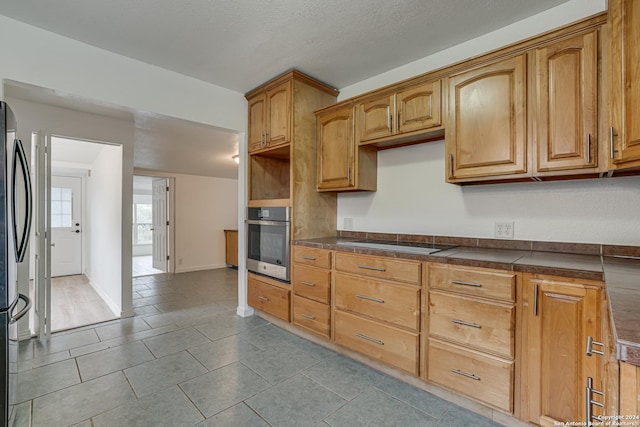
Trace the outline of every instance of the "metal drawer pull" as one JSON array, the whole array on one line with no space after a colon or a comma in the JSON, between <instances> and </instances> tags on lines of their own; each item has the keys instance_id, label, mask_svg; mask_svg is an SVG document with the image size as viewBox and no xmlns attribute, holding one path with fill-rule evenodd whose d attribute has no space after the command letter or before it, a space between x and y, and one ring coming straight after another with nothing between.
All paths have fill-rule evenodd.
<instances>
[{"instance_id":1,"label":"metal drawer pull","mask_svg":"<svg viewBox=\"0 0 640 427\"><path fill-rule=\"evenodd\" d=\"M382 272L386 271L386 269L381 267L375 267L363 265L359 265L356 267L363 269L365 269L377 271L382 271Z\"/></svg>"},{"instance_id":2,"label":"metal drawer pull","mask_svg":"<svg viewBox=\"0 0 640 427\"><path fill-rule=\"evenodd\" d=\"M383 341L372 338L367 336L360 333L356 333L355 336L361 338L379 345L384 345Z\"/></svg>"},{"instance_id":3,"label":"metal drawer pull","mask_svg":"<svg viewBox=\"0 0 640 427\"><path fill-rule=\"evenodd\" d=\"M480 378L472 374L467 373L457 369L451 369L450 371L453 373L469 378L478 381L480 381Z\"/></svg>"},{"instance_id":4,"label":"metal drawer pull","mask_svg":"<svg viewBox=\"0 0 640 427\"><path fill-rule=\"evenodd\" d=\"M617 151L614 146L614 137L618 135L617 132L616 134L613 127L610 127L610 136L609 134L610 140L610 158L613 159L614 159L615 154Z\"/></svg>"},{"instance_id":5,"label":"metal drawer pull","mask_svg":"<svg viewBox=\"0 0 640 427\"><path fill-rule=\"evenodd\" d=\"M269 298L261 296L258 296L258 300L259 299L263 301L269 301Z\"/></svg>"},{"instance_id":6,"label":"metal drawer pull","mask_svg":"<svg viewBox=\"0 0 640 427\"><path fill-rule=\"evenodd\" d=\"M604 344L600 342L594 341L592 337L588 336L586 352L587 357L588 356L592 356L593 354L597 354L603 356L604 356L604 352L600 350L596 350L592 348L593 346L594 345L599 346L604 348Z\"/></svg>"},{"instance_id":7,"label":"metal drawer pull","mask_svg":"<svg viewBox=\"0 0 640 427\"><path fill-rule=\"evenodd\" d=\"M384 303L385 301L381 299L370 297L364 295L356 294L356 297L362 299L379 303Z\"/></svg>"},{"instance_id":8,"label":"metal drawer pull","mask_svg":"<svg viewBox=\"0 0 640 427\"><path fill-rule=\"evenodd\" d=\"M468 282L453 280L450 282L453 284L466 286L477 287L482 287L482 285L478 283Z\"/></svg>"},{"instance_id":9,"label":"metal drawer pull","mask_svg":"<svg viewBox=\"0 0 640 427\"><path fill-rule=\"evenodd\" d=\"M313 283L305 281L301 281L301 284L312 287L313 287L317 286Z\"/></svg>"},{"instance_id":10,"label":"metal drawer pull","mask_svg":"<svg viewBox=\"0 0 640 427\"><path fill-rule=\"evenodd\" d=\"M302 259L313 261L317 260L316 259L315 257L309 256L302 256Z\"/></svg>"},{"instance_id":11,"label":"metal drawer pull","mask_svg":"<svg viewBox=\"0 0 640 427\"><path fill-rule=\"evenodd\" d=\"M301 316L307 319L314 320L315 320L315 317L311 315L303 314L301 314Z\"/></svg>"},{"instance_id":12,"label":"metal drawer pull","mask_svg":"<svg viewBox=\"0 0 640 427\"><path fill-rule=\"evenodd\" d=\"M533 316L537 316L538 310L537 311L538 303L538 284L535 284L534 286L534 290L533 311Z\"/></svg>"},{"instance_id":13,"label":"metal drawer pull","mask_svg":"<svg viewBox=\"0 0 640 427\"><path fill-rule=\"evenodd\" d=\"M471 323L456 319L452 320L451 321L451 322L457 324L471 327L476 328L481 328L481 325L480 325L476 323Z\"/></svg>"},{"instance_id":14,"label":"metal drawer pull","mask_svg":"<svg viewBox=\"0 0 640 427\"><path fill-rule=\"evenodd\" d=\"M598 421L602 421L601 417L596 416L592 414L592 404L604 409L604 404L600 402L596 401L592 399L592 395L595 394L600 396L604 399L605 394L601 391L597 390L593 388L593 380L590 376L587 379L587 385L585 391L585 408L587 424L590 425L592 420Z\"/></svg>"}]
</instances>

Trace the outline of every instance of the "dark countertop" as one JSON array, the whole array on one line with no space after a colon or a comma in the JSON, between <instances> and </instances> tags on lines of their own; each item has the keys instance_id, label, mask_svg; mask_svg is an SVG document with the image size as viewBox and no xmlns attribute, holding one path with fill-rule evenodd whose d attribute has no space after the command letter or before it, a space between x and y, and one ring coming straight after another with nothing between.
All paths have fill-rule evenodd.
<instances>
[{"instance_id":1,"label":"dark countertop","mask_svg":"<svg viewBox=\"0 0 640 427\"><path fill-rule=\"evenodd\" d=\"M396 250L383 250L343 245L344 242L358 240L350 238L329 237L325 238L294 241L294 245L318 247L338 251L460 265L568 277L582 279L604 281L607 294L618 359L635 365L640 366L640 319L638 307L640 307L640 258L605 256L598 254L580 254L513 249L499 249L461 246L453 247L428 255L402 251L401 247ZM430 243L424 243L428 248Z\"/></svg>"}]
</instances>

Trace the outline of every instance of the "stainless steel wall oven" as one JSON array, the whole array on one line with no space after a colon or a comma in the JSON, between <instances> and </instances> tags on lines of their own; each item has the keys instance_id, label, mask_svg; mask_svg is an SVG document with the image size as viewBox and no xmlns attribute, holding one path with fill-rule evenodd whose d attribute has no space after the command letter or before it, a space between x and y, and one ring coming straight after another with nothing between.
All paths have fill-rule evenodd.
<instances>
[{"instance_id":1,"label":"stainless steel wall oven","mask_svg":"<svg viewBox=\"0 0 640 427\"><path fill-rule=\"evenodd\" d=\"M249 207L247 214L247 270L289 282L290 232L290 207L265 207L259 208Z\"/></svg>"}]
</instances>

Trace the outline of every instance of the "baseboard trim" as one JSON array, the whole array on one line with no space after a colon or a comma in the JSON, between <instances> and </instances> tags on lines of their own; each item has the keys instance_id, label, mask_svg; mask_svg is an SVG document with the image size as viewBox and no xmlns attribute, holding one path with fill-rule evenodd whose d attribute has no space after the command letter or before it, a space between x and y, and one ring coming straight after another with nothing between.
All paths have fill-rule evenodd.
<instances>
[{"instance_id":1,"label":"baseboard trim","mask_svg":"<svg viewBox=\"0 0 640 427\"><path fill-rule=\"evenodd\" d=\"M94 289L103 300L116 317L120 318L122 314L121 308L118 304L114 303L112 299L105 293L99 285L95 283L91 277L85 273L89 281L90 286Z\"/></svg>"},{"instance_id":2,"label":"baseboard trim","mask_svg":"<svg viewBox=\"0 0 640 427\"><path fill-rule=\"evenodd\" d=\"M226 264L211 264L209 265L202 266L186 267L176 267L175 272L176 273L193 272L198 271L215 269L226 268Z\"/></svg>"},{"instance_id":3,"label":"baseboard trim","mask_svg":"<svg viewBox=\"0 0 640 427\"><path fill-rule=\"evenodd\" d=\"M248 317L253 316L255 312L254 309L249 306L239 306L238 305L236 314L241 317Z\"/></svg>"}]
</instances>

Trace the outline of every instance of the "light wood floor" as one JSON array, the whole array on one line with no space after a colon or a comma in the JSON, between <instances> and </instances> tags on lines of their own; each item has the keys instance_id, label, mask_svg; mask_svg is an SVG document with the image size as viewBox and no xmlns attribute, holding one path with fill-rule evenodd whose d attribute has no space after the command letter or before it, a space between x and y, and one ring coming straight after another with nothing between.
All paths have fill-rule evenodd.
<instances>
[{"instance_id":1,"label":"light wood floor","mask_svg":"<svg viewBox=\"0 0 640 427\"><path fill-rule=\"evenodd\" d=\"M132 262L132 276L134 277L150 275L156 274L163 273L163 271L158 269L153 268L153 264L152 255L146 256L134 256Z\"/></svg>"},{"instance_id":2,"label":"light wood floor","mask_svg":"<svg viewBox=\"0 0 640 427\"><path fill-rule=\"evenodd\" d=\"M117 318L89 283L85 275L68 276L56 277L51 279L51 330L54 332L83 326L115 319Z\"/></svg>"}]
</instances>

